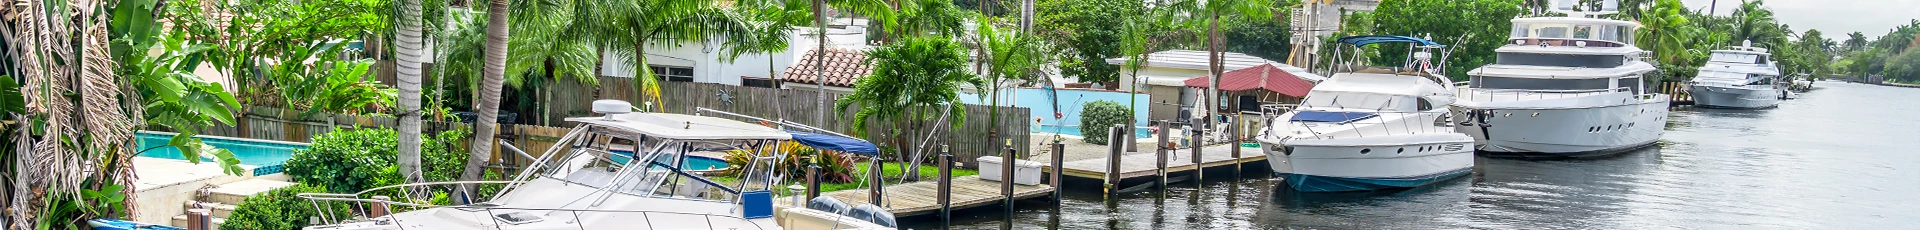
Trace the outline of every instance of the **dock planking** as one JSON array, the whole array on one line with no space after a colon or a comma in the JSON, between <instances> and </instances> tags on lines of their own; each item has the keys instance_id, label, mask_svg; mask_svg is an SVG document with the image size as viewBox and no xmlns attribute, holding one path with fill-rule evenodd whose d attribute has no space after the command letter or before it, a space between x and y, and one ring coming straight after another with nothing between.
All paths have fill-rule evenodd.
<instances>
[{"instance_id":1,"label":"dock planking","mask_svg":"<svg viewBox=\"0 0 1920 230\"><path fill-rule=\"evenodd\" d=\"M929 179L917 182L885 186L886 198L881 201L891 205L880 205L899 217L905 217L932 214L937 214L942 206L937 202L938 190L938 181ZM1004 203L1005 195L1001 193L1001 182L984 180L976 176L965 176L952 179L952 209L957 210L967 208ZM869 190L863 188L822 193L821 196L831 196L855 206L869 203ZM1033 185L1024 185L1014 184L1015 199L1025 199L1049 195L1055 188L1045 184ZM776 204L790 206L789 197L776 198Z\"/></svg>"},{"instance_id":2,"label":"dock planking","mask_svg":"<svg viewBox=\"0 0 1920 230\"><path fill-rule=\"evenodd\" d=\"M1167 167L1168 173L1190 171L1200 168L1207 168L1233 164L1256 162L1265 160L1265 154L1257 148L1241 148L1241 158L1233 158L1229 149L1238 145L1218 145L1203 147L1200 167L1195 167L1190 148L1169 152ZM1126 153L1121 155L1120 179L1156 176L1156 154L1150 149L1143 148L1141 152ZM1108 157L1100 157L1075 161L1063 162L1062 172L1063 176L1101 180L1106 179Z\"/></svg>"}]
</instances>

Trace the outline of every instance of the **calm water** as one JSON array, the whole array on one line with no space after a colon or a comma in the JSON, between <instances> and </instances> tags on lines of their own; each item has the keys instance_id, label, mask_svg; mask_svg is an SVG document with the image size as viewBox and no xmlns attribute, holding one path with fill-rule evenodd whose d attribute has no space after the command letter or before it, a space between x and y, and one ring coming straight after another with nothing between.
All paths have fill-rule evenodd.
<instances>
[{"instance_id":1,"label":"calm water","mask_svg":"<svg viewBox=\"0 0 1920 230\"><path fill-rule=\"evenodd\" d=\"M1210 172L1205 183L1182 182L1166 192L1152 191L1121 195L1109 200L1096 193L1098 184L1069 183L1067 199L1059 206L1040 200L1022 202L1010 222L997 206L956 213L954 229L1035 228L1086 229L1198 229L1365 228L1622 229L1760 228L1765 229L1920 229L1920 216L1920 134L1920 90L1833 82L1817 82L1822 88L1770 110L1750 111L1677 108L1658 147L1600 159L1545 161L1479 159L1473 175L1418 189L1372 193L1298 194L1260 168L1234 178L1230 172ZM915 229L940 229L937 217L901 220Z\"/></svg>"}]
</instances>

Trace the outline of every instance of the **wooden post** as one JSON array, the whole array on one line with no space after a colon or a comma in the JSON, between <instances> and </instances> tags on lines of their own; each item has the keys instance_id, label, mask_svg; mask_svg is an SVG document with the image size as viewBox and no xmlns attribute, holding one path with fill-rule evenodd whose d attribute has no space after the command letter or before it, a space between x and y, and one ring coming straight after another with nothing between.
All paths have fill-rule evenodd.
<instances>
[{"instance_id":1,"label":"wooden post","mask_svg":"<svg viewBox=\"0 0 1920 230\"><path fill-rule=\"evenodd\" d=\"M368 218L376 218L380 217L385 216L391 213L389 205L386 201L390 201L392 199L387 196L375 196L372 198L381 202L373 202L369 211Z\"/></svg>"},{"instance_id":2,"label":"wooden post","mask_svg":"<svg viewBox=\"0 0 1920 230\"><path fill-rule=\"evenodd\" d=\"M1239 171L1241 170L1240 160L1241 156L1240 145L1242 143L1241 138L1241 130L1246 123L1239 115L1238 109L1235 109L1235 123L1228 128L1229 142L1230 156L1232 157L1231 161L1233 165L1234 175L1239 175ZM1238 105L1238 97L1234 97L1235 105Z\"/></svg>"},{"instance_id":3,"label":"wooden post","mask_svg":"<svg viewBox=\"0 0 1920 230\"><path fill-rule=\"evenodd\" d=\"M1168 155L1172 148L1173 144L1169 142L1170 136L1169 123L1165 120L1158 121L1157 127L1156 162L1156 167L1158 178L1156 183L1164 189L1167 177L1166 176L1168 161Z\"/></svg>"},{"instance_id":4,"label":"wooden post","mask_svg":"<svg viewBox=\"0 0 1920 230\"><path fill-rule=\"evenodd\" d=\"M1062 198L1061 189L1063 184L1061 172L1062 173L1064 145L1060 143L1060 139L1055 137L1051 146L1051 152L1052 156L1051 161L1051 171L1049 181L1053 188L1053 192L1052 197L1057 205Z\"/></svg>"},{"instance_id":5,"label":"wooden post","mask_svg":"<svg viewBox=\"0 0 1920 230\"><path fill-rule=\"evenodd\" d=\"M210 209L192 209L188 211L188 219L187 230L215 230L211 225Z\"/></svg>"},{"instance_id":6,"label":"wooden post","mask_svg":"<svg viewBox=\"0 0 1920 230\"><path fill-rule=\"evenodd\" d=\"M817 165L810 165L807 169L807 178L806 199L809 201L819 196L820 186L819 180L820 178L820 167Z\"/></svg>"},{"instance_id":7,"label":"wooden post","mask_svg":"<svg viewBox=\"0 0 1920 230\"><path fill-rule=\"evenodd\" d=\"M1108 133L1109 139L1108 147L1109 152L1108 157L1107 172L1107 176L1105 184L1106 192L1110 194L1117 191L1117 187L1121 178L1119 174L1121 161L1121 146L1112 139L1117 137L1120 132L1120 125L1116 125L1110 129Z\"/></svg>"},{"instance_id":8,"label":"wooden post","mask_svg":"<svg viewBox=\"0 0 1920 230\"><path fill-rule=\"evenodd\" d=\"M1192 124L1193 129L1191 146L1189 146L1191 150L1191 161L1195 167L1194 174L1194 178L1196 182L1201 181L1201 175L1203 170L1202 149L1205 145L1204 140L1206 127L1204 127L1207 118L1200 118L1195 120Z\"/></svg>"},{"instance_id":9,"label":"wooden post","mask_svg":"<svg viewBox=\"0 0 1920 230\"><path fill-rule=\"evenodd\" d=\"M943 226L946 226L951 221L951 192L952 180L951 176L953 164L952 160L953 156L947 150L947 145L942 145L941 153L938 158L940 170L940 175L938 187L937 201L940 206L940 215L942 219Z\"/></svg>"},{"instance_id":10,"label":"wooden post","mask_svg":"<svg viewBox=\"0 0 1920 230\"><path fill-rule=\"evenodd\" d=\"M884 196L882 188L883 186L882 182L884 181L882 174L884 167L881 162L880 158L877 156L870 160L869 172L870 176L869 180L872 184L869 186L870 194L870 200L869 204L873 204L877 206L885 207L889 205L884 205L882 197ZM912 173L910 172L903 172L904 173Z\"/></svg>"},{"instance_id":11,"label":"wooden post","mask_svg":"<svg viewBox=\"0 0 1920 230\"><path fill-rule=\"evenodd\" d=\"M1005 147L1004 153L1002 158L1003 162L1002 167L1002 181L1001 191L1004 196L1006 209L1008 214L1012 214L1014 210L1014 200L1013 187L1015 178L1014 171L1014 165L1019 160L1013 156L1017 154L1011 143L1010 138Z\"/></svg>"}]
</instances>

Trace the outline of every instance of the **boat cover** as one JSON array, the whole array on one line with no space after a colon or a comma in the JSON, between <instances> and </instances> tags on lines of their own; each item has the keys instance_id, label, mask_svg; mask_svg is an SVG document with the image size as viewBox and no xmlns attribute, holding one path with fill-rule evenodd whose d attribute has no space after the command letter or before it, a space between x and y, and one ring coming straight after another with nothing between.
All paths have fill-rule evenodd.
<instances>
[{"instance_id":1,"label":"boat cover","mask_svg":"<svg viewBox=\"0 0 1920 230\"><path fill-rule=\"evenodd\" d=\"M878 156L878 151L876 145L866 141L857 139L832 135L828 135L795 131L789 131L792 135L794 140L804 145L818 149L851 153L870 156Z\"/></svg>"},{"instance_id":2,"label":"boat cover","mask_svg":"<svg viewBox=\"0 0 1920 230\"><path fill-rule=\"evenodd\" d=\"M1297 111L1290 121L1321 122L1331 122L1342 123L1365 119L1377 116L1377 114L1361 112L1336 112L1314 111Z\"/></svg>"}]
</instances>

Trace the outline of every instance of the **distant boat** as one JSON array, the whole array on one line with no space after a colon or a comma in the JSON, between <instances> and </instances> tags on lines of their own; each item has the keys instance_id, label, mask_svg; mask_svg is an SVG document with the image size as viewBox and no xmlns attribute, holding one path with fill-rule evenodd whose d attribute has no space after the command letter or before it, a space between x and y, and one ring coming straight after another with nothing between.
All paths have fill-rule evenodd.
<instances>
[{"instance_id":1,"label":"distant boat","mask_svg":"<svg viewBox=\"0 0 1920 230\"><path fill-rule=\"evenodd\" d=\"M559 140L556 145L510 181L471 181L413 184L382 187L389 189L430 185L504 183L510 184L490 200L466 205L438 206L369 199L359 194L298 194L315 202L354 202L364 204L386 204L393 207L422 206L427 208L358 220L322 220L329 224L305 228L310 230L419 229L896 229L892 214L871 204L852 207L827 197L817 198L805 208L776 209L770 189L781 182L772 165L784 156L777 143L788 141L830 143L823 149L872 147L871 143L848 138L819 141L817 136L722 118L679 114L633 112L626 102L603 100L594 102L594 110L608 115L601 117L581 117L565 119L580 124ZM752 161L742 166L745 174L735 182L720 182L676 166L695 152L746 151ZM647 149L621 149L611 142L625 140ZM630 160L620 161L617 149L637 153Z\"/></svg>"},{"instance_id":2,"label":"distant boat","mask_svg":"<svg viewBox=\"0 0 1920 230\"><path fill-rule=\"evenodd\" d=\"M1344 192L1417 187L1467 174L1474 166L1472 138L1452 129L1446 106L1454 100L1450 80L1432 72L1440 67L1429 65L1432 54L1425 51L1444 47L1426 39L1401 36L1355 36L1338 39L1340 43L1351 44L1356 48L1378 43L1409 43L1421 49L1401 71L1384 69L1350 70L1338 73L1313 88L1298 106L1274 117L1255 139L1262 143L1270 165L1294 189L1307 192Z\"/></svg>"},{"instance_id":3,"label":"distant boat","mask_svg":"<svg viewBox=\"0 0 1920 230\"><path fill-rule=\"evenodd\" d=\"M1747 41L1745 45L1723 50L1713 50L1707 63L1699 68L1698 75L1688 82L1689 92L1697 107L1747 109L1774 108L1785 95L1779 71L1766 49L1750 46L1752 41Z\"/></svg>"},{"instance_id":4,"label":"distant boat","mask_svg":"<svg viewBox=\"0 0 1920 230\"><path fill-rule=\"evenodd\" d=\"M1477 151L1488 157L1541 158L1593 157L1614 154L1653 145L1663 133L1669 104L1668 98L1649 89L1642 76L1656 68L1644 60L1649 53L1634 46L1632 37L1640 25L1634 22L1587 16L1591 13L1607 14L1616 6L1604 6L1601 12L1573 12L1570 6L1559 6L1566 17L1513 18L1508 44L1498 48L1495 62L1470 71L1471 80L1457 94L1458 100L1452 107L1461 125L1456 128L1476 138Z\"/></svg>"}]
</instances>

